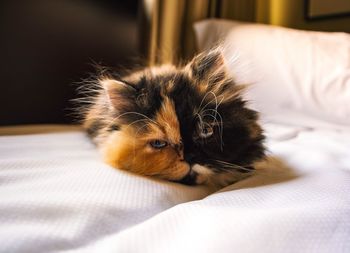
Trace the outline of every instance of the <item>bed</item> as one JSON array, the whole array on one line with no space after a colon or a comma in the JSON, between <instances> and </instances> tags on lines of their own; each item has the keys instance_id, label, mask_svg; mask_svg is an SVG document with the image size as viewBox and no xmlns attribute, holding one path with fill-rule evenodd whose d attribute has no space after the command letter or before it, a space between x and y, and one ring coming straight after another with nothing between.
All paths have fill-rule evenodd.
<instances>
[{"instance_id":1,"label":"bed","mask_svg":"<svg viewBox=\"0 0 350 253\"><path fill-rule=\"evenodd\" d=\"M255 175L221 189L215 189L204 186L188 186L146 178L114 169L103 163L95 147L79 127L57 126L10 127L0 129L0 251L5 253L78 252L270 252L350 252L350 35L342 33L324 33L299 31L290 29L220 20L208 20L196 23L195 28L199 49L204 50L218 44L225 45L225 56L236 82L253 83L245 94L250 101L250 106L262 112L261 120L267 136L268 160L259 166Z\"/></svg>"}]
</instances>

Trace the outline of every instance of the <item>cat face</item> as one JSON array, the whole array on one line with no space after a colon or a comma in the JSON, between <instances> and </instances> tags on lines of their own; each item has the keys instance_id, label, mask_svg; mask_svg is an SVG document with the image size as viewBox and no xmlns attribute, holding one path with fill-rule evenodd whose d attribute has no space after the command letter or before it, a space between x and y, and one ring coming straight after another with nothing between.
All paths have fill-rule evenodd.
<instances>
[{"instance_id":1,"label":"cat face","mask_svg":"<svg viewBox=\"0 0 350 253\"><path fill-rule=\"evenodd\" d=\"M126 77L122 80L116 80L106 77L100 80L103 90L97 98L94 106L89 110L85 121L85 125L98 143L107 163L117 168L145 175L188 184L200 184L215 176L230 173L234 171L248 171L253 162L261 159L264 155L263 141L264 137L261 129L257 122L257 112L246 108L244 100L240 96L241 87L235 84L227 75L224 60L220 52L215 50L208 53L199 55L183 68L168 66L149 68Z\"/></svg>"}]
</instances>

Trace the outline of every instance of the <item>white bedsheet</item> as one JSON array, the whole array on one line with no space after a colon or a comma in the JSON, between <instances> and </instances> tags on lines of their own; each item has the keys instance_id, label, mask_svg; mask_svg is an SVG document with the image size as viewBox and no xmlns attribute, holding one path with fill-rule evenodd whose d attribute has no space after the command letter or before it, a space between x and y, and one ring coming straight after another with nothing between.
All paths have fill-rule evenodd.
<instances>
[{"instance_id":1,"label":"white bedsheet","mask_svg":"<svg viewBox=\"0 0 350 253\"><path fill-rule=\"evenodd\" d=\"M276 157L257 171L256 175L216 192L204 187L192 187L148 179L113 169L102 163L95 148L81 131L28 135L0 136L0 252L8 253L73 252L216 252L350 252L350 131L336 131L270 124L265 126L269 137L267 144L271 156Z\"/></svg>"}]
</instances>

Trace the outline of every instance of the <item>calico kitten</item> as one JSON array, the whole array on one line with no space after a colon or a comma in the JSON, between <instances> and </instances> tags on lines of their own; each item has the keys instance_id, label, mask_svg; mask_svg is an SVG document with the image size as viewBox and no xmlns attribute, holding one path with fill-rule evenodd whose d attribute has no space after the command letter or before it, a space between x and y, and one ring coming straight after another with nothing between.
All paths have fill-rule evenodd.
<instances>
[{"instance_id":1,"label":"calico kitten","mask_svg":"<svg viewBox=\"0 0 350 253\"><path fill-rule=\"evenodd\" d=\"M102 75L98 81L101 88L86 111L84 125L90 135L101 151L106 162L114 167L143 175L189 184L201 184L207 182L224 185L234 180L237 176L253 170L252 164L264 157L263 136L262 130L257 121L258 117L257 112L247 108L246 103L241 96L242 87L236 84L228 75L223 57L220 51L216 49L197 56L184 67L164 66L147 68L143 70L121 78L115 79L107 75Z\"/></svg>"}]
</instances>

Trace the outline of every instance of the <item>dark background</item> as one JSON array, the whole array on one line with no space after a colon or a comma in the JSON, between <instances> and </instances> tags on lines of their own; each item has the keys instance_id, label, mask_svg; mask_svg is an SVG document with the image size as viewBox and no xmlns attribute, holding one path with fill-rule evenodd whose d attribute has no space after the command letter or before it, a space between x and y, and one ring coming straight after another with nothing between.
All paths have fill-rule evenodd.
<instances>
[{"instance_id":1,"label":"dark background","mask_svg":"<svg viewBox=\"0 0 350 253\"><path fill-rule=\"evenodd\" d=\"M1 1L0 48L0 75L1 79L0 102L0 125L44 123L70 123L75 121L71 113L72 104L70 100L77 96L77 83L94 72L93 62L112 67L129 67L139 59L137 40L137 22L138 0L132 0L123 1L117 0L8 0Z\"/></svg>"}]
</instances>

